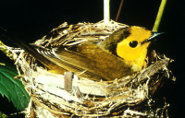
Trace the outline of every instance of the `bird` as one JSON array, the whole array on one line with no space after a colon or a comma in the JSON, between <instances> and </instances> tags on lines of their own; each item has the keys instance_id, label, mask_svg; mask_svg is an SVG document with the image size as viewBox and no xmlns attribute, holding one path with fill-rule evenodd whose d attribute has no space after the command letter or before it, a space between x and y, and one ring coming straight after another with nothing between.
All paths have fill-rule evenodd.
<instances>
[{"instance_id":1,"label":"bird","mask_svg":"<svg viewBox=\"0 0 185 118\"><path fill-rule=\"evenodd\" d=\"M77 41L71 41L75 44L71 45L63 45L61 44L51 48L47 48L41 47L35 44L28 44L24 42L20 41L14 41L15 44L24 50L31 55L38 61L46 67L50 72L58 74L63 74L67 71L73 72L80 77L85 77L92 80L97 81L102 81L100 80L108 81L112 81L116 79L120 79L138 72L144 67L148 48L152 40L161 33L156 32L152 32L152 31L140 26L126 26L128 27L121 28L115 31L103 40L99 41L95 40ZM5 36L1 36L0 39L5 38ZM7 39L12 41L11 38Z\"/></svg>"}]
</instances>

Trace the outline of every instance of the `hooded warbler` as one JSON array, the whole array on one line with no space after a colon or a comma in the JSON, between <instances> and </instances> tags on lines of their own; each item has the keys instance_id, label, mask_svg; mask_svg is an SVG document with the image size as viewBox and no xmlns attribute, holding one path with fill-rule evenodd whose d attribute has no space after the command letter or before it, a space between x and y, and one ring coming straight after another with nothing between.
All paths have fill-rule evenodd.
<instances>
[{"instance_id":1,"label":"hooded warbler","mask_svg":"<svg viewBox=\"0 0 185 118\"><path fill-rule=\"evenodd\" d=\"M142 27L136 26L129 26L124 28L119 29L108 36L108 37L101 41L95 41L91 40L77 43L68 46L60 45L50 49L47 49L39 47L34 44L26 44L22 42L16 42L17 45L24 49L52 72L62 74L66 71L70 71L75 73L79 76L88 78L94 80L98 81L103 80L110 80L119 79L137 72L141 70L145 63L146 56L148 47L150 43L151 39L155 38L159 33L154 33Z\"/></svg>"}]
</instances>

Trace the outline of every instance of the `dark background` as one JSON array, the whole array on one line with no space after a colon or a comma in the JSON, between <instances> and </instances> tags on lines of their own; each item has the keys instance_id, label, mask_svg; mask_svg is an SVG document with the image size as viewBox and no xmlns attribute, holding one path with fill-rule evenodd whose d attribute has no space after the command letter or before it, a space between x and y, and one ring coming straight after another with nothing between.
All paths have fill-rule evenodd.
<instances>
[{"instance_id":1,"label":"dark background","mask_svg":"<svg viewBox=\"0 0 185 118\"><path fill-rule=\"evenodd\" d=\"M19 39L28 42L32 42L46 34L53 28L57 26L66 21L70 24L74 24L80 22L90 22L95 23L103 19L103 0L52 0L48 1L36 0L5 0L0 2L0 26L6 29L10 33ZM151 47L167 55L167 57L173 58L175 61L170 67L177 79L176 83L171 85L165 93L168 99L166 100L171 104L170 113L170 117L183 117L185 113L185 79L184 75L185 59L185 35L185 9L183 4L183 0L168 0L163 18L160 25L159 32L166 32L163 36L152 44ZM161 0L125 0L124 3L119 20L117 21L129 25L136 25L143 26L149 29L152 29L158 9ZM120 0L111 0L111 19L115 19L116 13L118 9ZM7 108L0 106L0 110L4 111L11 112L8 106ZM1 60L5 60L7 58L2 54L0 54ZM2 100L7 101L1 97L0 105L2 105ZM5 106L9 103L3 102Z\"/></svg>"}]
</instances>

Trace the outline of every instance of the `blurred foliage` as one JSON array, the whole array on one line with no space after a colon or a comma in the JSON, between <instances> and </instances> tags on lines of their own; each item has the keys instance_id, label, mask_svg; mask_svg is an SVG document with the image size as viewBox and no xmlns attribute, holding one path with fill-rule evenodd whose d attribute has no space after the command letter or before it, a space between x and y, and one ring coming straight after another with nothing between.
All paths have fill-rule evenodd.
<instances>
[{"instance_id":1,"label":"blurred foliage","mask_svg":"<svg viewBox=\"0 0 185 118\"><path fill-rule=\"evenodd\" d=\"M0 118L8 118L6 115L0 112Z\"/></svg>"}]
</instances>

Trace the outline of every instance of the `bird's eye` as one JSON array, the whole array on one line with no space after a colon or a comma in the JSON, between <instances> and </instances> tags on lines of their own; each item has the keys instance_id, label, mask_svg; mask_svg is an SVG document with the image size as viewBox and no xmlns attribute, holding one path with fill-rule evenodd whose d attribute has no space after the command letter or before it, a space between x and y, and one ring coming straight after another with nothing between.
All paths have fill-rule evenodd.
<instances>
[{"instance_id":1,"label":"bird's eye","mask_svg":"<svg viewBox=\"0 0 185 118\"><path fill-rule=\"evenodd\" d=\"M131 41L129 44L129 46L133 48L137 47L138 43L137 41Z\"/></svg>"}]
</instances>

